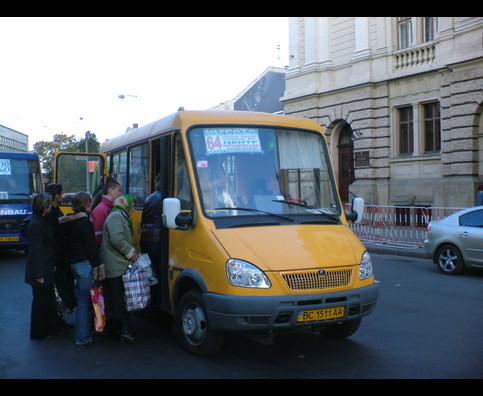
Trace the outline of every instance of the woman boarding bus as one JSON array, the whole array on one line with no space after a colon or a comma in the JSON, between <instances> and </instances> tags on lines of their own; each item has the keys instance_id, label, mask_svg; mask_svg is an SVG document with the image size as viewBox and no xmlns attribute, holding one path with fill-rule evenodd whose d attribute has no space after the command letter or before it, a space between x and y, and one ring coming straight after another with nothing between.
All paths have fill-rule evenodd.
<instances>
[{"instance_id":1,"label":"woman boarding bus","mask_svg":"<svg viewBox=\"0 0 483 396\"><path fill-rule=\"evenodd\" d=\"M135 195L138 206L133 216L136 244L139 240L143 200L153 191L154 176L160 174L163 205L164 229L161 238L162 257L158 265L161 276L162 309L173 314L176 328L183 346L192 353L204 356L216 353L222 345L225 331L262 332L270 336L278 332L310 329L337 337L348 337L356 331L362 318L373 311L378 297L378 286L374 279L370 257L362 244L348 226L347 220L357 221L362 217L360 197L352 205L360 208L348 215L344 213L337 191L322 128L313 120L261 113L243 112L212 112L182 111L104 142L100 151L107 155L108 174L123 185L123 192Z\"/></svg>"}]
</instances>

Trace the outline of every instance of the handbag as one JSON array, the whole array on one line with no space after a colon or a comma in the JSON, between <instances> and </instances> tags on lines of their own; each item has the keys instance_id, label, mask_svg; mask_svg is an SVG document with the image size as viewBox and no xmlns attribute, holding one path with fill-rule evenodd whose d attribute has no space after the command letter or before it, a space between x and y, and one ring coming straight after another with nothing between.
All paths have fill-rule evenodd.
<instances>
[{"instance_id":1,"label":"handbag","mask_svg":"<svg viewBox=\"0 0 483 396\"><path fill-rule=\"evenodd\" d=\"M136 261L131 261L128 266L126 273L122 277L125 290L125 305L128 312L136 311L144 309L148 304L150 300L150 288L148 276L144 268L139 265Z\"/></svg>"},{"instance_id":2,"label":"handbag","mask_svg":"<svg viewBox=\"0 0 483 396\"><path fill-rule=\"evenodd\" d=\"M59 294L56 286L54 284L54 288L56 300L56 307L58 316L61 317L65 315L70 312L66 305Z\"/></svg>"},{"instance_id":3,"label":"handbag","mask_svg":"<svg viewBox=\"0 0 483 396\"><path fill-rule=\"evenodd\" d=\"M94 313L94 324L96 332L102 332L106 324L106 317L104 301L103 290L102 286L95 286L90 289L91 300L93 305Z\"/></svg>"}]
</instances>

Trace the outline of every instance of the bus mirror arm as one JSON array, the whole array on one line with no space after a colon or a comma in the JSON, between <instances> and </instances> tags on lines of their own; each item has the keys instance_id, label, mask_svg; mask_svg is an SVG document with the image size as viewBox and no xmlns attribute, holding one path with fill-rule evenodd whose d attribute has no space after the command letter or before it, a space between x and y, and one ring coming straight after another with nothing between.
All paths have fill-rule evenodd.
<instances>
[{"instance_id":1,"label":"bus mirror arm","mask_svg":"<svg viewBox=\"0 0 483 396\"><path fill-rule=\"evenodd\" d=\"M346 214L346 220L351 221L355 224L357 224L361 222L363 216L364 210L364 199L360 197L355 197L352 202L352 212L348 214Z\"/></svg>"},{"instance_id":2,"label":"bus mirror arm","mask_svg":"<svg viewBox=\"0 0 483 396\"><path fill-rule=\"evenodd\" d=\"M175 218L175 222L178 227L176 228L178 229L187 230L192 223L193 221L193 217L180 214L178 214Z\"/></svg>"}]
</instances>

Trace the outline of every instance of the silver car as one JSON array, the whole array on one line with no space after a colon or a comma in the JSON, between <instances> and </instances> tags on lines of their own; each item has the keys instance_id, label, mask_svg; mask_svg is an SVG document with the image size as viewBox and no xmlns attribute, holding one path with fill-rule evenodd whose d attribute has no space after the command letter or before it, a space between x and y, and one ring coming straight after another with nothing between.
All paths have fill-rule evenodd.
<instances>
[{"instance_id":1,"label":"silver car","mask_svg":"<svg viewBox=\"0 0 483 396\"><path fill-rule=\"evenodd\" d=\"M426 252L433 260L439 270L445 274L460 274L464 271L465 267L470 267L483 268L483 206L478 206L459 211L439 221L430 222L428 228L427 238L424 242L424 247Z\"/></svg>"}]
</instances>

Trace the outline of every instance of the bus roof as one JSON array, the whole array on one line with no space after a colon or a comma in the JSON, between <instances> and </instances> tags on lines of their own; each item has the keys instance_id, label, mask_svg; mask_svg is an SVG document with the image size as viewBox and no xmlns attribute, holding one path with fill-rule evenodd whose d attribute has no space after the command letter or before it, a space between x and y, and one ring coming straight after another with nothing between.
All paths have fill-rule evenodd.
<instances>
[{"instance_id":1,"label":"bus roof","mask_svg":"<svg viewBox=\"0 0 483 396\"><path fill-rule=\"evenodd\" d=\"M104 153L112 151L120 147L130 144L143 141L159 134L170 131L182 129L194 125L200 125L229 124L235 125L239 124L268 125L314 129L321 131L321 127L313 120L306 118L273 114L260 112L232 111L217 110L212 110L208 111L179 111L161 119L145 125L141 127L132 129L123 134L117 136L102 143L100 147L100 152Z\"/></svg>"},{"instance_id":2,"label":"bus roof","mask_svg":"<svg viewBox=\"0 0 483 396\"><path fill-rule=\"evenodd\" d=\"M33 159L39 159L39 158L38 154L34 153L26 152L0 152L0 158L15 158L20 159L18 158Z\"/></svg>"}]
</instances>

